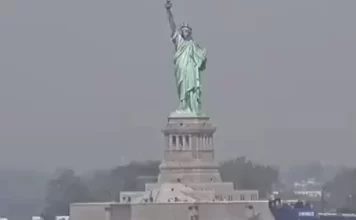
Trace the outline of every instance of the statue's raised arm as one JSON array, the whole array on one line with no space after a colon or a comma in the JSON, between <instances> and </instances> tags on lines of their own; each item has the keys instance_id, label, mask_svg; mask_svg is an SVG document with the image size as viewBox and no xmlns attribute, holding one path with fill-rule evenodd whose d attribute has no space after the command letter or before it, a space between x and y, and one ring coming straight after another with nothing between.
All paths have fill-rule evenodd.
<instances>
[{"instance_id":1,"label":"statue's raised arm","mask_svg":"<svg viewBox=\"0 0 356 220\"><path fill-rule=\"evenodd\" d=\"M166 0L165 6L168 17L169 24L172 32L172 36L173 36L176 30L176 26L173 16L171 9L172 8L172 4L170 0Z\"/></svg>"}]
</instances>

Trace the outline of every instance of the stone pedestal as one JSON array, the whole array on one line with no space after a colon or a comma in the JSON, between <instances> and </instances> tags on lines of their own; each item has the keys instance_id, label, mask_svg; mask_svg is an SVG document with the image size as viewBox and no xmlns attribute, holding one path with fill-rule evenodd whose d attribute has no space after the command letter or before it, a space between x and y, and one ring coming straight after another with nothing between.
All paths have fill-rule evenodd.
<instances>
[{"instance_id":1,"label":"stone pedestal","mask_svg":"<svg viewBox=\"0 0 356 220\"><path fill-rule=\"evenodd\" d=\"M162 131L164 135L165 142L164 157L160 166L160 174L158 179L158 183L181 183L185 184L196 183L217 183L222 181L218 170L219 166L214 159L214 146L213 135L217 128L213 126L208 117L176 117L169 117L166 127Z\"/></svg>"},{"instance_id":2,"label":"stone pedestal","mask_svg":"<svg viewBox=\"0 0 356 220\"><path fill-rule=\"evenodd\" d=\"M145 183L145 191L120 192L120 203L76 204L72 205L70 217L74 220L86 220L91 219L110 220L123 219L127 220L188 219L224 219L228 220L237 219L246 220L259 219L263 212L263 219L274 219L264 210L268 210L267 200L263 206L261 202L253 201L258 199L258 190L234 190L233 182L223 182L219 172L219 167L214 158L214 144L213 137L216 129L207 117L178 113L171 114L163 131L165 143L164 157L160 165L160 172L157 183ZM252 210L252 214L245 213Z\"/></svg>"},{"instance_id":3,"label":"stone pedestal","mask_svg":"<svg viewBox=\"0 0 356 220\"><path fill-rule=\"evenodd\" d=\"M214 157L214 135L216 128L210 121L209 117L183 112L174 112L169 117L166 125L163 130L165 144L164 157L160 165L160 172L157 183L146 183L144 192L120 192L120 200L124 203L142 203L151 202L155 203L188 202L203 202L226 201L249 200L254 200L258 199L258 192L255 190L234 190L233 182L223 182L219 172L219 167Z\"/></svg>"}]
</instances>

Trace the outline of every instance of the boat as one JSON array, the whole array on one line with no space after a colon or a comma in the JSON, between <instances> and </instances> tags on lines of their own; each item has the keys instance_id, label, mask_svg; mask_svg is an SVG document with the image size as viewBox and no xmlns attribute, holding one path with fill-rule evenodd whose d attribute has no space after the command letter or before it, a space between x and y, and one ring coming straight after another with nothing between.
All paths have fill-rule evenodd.
<instances>
[{"instance_id":1,"label":"boat","mask_svg":"<svg viewBox=\"0 0 356 220\"><path fill-rule=\"evenodd\" d=\"M291 200L287 201L283 201L277 198L269 201L269 208L272 214L276 220L356 220L356 214L336 213L318 213L314 210L312 205L310 203L301 201L293 201Z\"/></svg>"}]
</instances>

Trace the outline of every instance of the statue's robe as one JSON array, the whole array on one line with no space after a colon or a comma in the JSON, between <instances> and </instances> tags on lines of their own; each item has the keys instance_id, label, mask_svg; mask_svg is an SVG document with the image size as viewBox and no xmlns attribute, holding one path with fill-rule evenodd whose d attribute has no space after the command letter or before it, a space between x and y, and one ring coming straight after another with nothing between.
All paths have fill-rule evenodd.
<instances>
[{"instance_id":1,"label":"statue's robe","mask_svg":"<svg viewBox=\"0 0 356 220\"><path fill-rule=\"evenodd\" d=\"M179 31L176 31L172 38L176 48L176 51L174 56L175 72L176 84L180 103L179 110L187 111L191 111L193 113L201 113L201 74L205 69L206 62L207 58L205 49L201 47L195 42L192 39L188 40L184 40Z\"/></svg>"}]
</instances>

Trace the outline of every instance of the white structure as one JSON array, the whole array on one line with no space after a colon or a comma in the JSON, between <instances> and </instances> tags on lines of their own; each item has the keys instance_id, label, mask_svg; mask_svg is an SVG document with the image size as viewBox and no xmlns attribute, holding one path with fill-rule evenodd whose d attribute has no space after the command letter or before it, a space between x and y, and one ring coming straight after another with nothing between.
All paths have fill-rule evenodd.
<instances>
[{"instance_id":1,"label":"white structure","mask_svg":"<svg viewBox=\"0 0 356 220\"><path fill-rule=\"evenodd\" d=\"M322 195L322 191L308 191L300 190L296 190L292 192L296 195L300 195L314 198L320 198Z\"/></svg>"},{"instance_id":2,"label":"white structure","mask_svg":"<svg viewBox=\"0 0 356 220\"><path fill-rule=\"evenodd\" d=\"M210 122L208 117L190 118L170 117L166 126L163 130L165 143L164 156L163 160L160 166L160 174L158 178L158 183L150 183L146 184L146 191L142 192L122 192L120 195L120 201L127 203L166 202L180 202L185 201L198 202L231 201L258 200L258 190L241 190L235 191L232 182L222 182L219 171L219 167L214 158L214 145L213 136L216 129Z\"/></svg>"},{"instance_id":3,"label":"white structure","mask_svg":"<svg viewBox=\"0 0 356 220\"><path fill-rule=\"evenodd\" d=\"M71 218L68 216L57 216L56 215L55 220L68 220Z\"/></svg>"},{"instance_id":4,"label":"white structure","mask_svg":"<svg viewBox=\"0 0 356 220\"><path fill-rule=\"evenodd\" d=\"M232 182L222 182L217 164L214 158L214 145L213 136L216 129L211 123L208 117L195 118L174 116L169 118L166 126L163 130L165 144L164 157L160 166L160 173L157 183L147 183L143 192L121 192L120 197L120 203L94 203L72 204L70 212L70 220L179 220L214 220L218 219L231 220L263 220L270 220L274 219L268 207L268 200L262 201L258 200L258 190L235 190Z\"/></svg>"}]
</instances>

